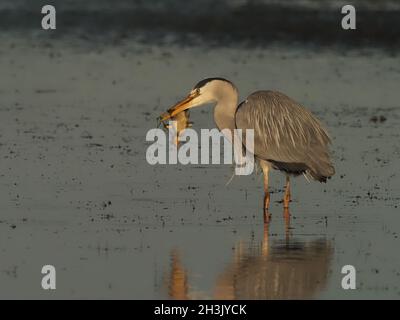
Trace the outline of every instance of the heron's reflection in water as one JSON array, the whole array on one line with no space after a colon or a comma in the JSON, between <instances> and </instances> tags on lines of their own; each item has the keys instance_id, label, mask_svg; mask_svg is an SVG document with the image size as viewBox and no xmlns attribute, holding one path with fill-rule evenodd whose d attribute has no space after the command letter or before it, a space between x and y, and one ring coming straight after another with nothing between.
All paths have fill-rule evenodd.
<instances>
[{"instance_id":1,"label":"heron's reflection in water","mask_svg":"<svg viewBox=\"0 0 400 320\"><path fill-rule=\"evenodd\" d=\"M200 294L189 285L190 280L187 271L183 266L177 249L171 252L171 269L169 277L167 277L169 298L176 299L209 298L220 299L302 299L315 297L324 287L327 281L329 268L333 253L333 246L331 242L325 239L319 239L307 241L297 241L290 236L290 218L289 211L284 212L286 231L284 240L277 240L271 241L269 235L269 225L264 223L264 232L261 241L253 240L247 243L240 240L235 246L232 260L218 277L211 292L207 294Z\"/></svg>"}]
</instances>

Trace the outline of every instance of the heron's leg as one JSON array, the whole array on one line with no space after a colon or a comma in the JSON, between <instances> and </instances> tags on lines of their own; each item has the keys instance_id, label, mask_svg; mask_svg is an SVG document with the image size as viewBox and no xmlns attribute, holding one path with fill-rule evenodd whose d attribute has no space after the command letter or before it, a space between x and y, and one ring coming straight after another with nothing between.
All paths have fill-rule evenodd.
<instances>
[{"instance_id":1,"label":"heron's leg","mask_svg":"<svg viewBox=\"0 0 400 320\"><path fill-rule=\"evenodd\" d=\"M284 208L289 208L289 203L291 200L290 183L290 179L288 174L286 177L286 181L285 192L283 201L284 205Z\"/></svg>"},{"instance_id":2,"label":"heron's leg","mask_svg":"<svg viewBox=\"0 0 400 320\"><path fill-rule=\"evenodd\" d=\"M269 208L270 202L270 195L268 187L269 177L269 168L268 164L265 163L264 165L262 162L261 166L263 171L264 177L264 220L267 224L269 222L270 218Z\"/></svg>"},{"instance_id":3,"label":"heron's leg","mask_svg":"<svg viewBox=\"0 0 400 320\"><path fill-rule=\"evenodd\" d=\"M266 173L264 173L264 208L267 212L269 210L270 200L270 195L268 187L268 182L269 178L268 176L268 172Z\"/></svg>"}]
</instances>

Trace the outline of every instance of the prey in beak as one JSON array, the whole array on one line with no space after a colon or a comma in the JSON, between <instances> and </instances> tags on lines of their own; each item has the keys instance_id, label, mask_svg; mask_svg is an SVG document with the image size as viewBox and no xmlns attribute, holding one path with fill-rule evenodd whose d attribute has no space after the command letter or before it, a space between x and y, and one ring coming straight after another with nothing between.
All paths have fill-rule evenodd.
<instances>
[{"instance_id":1,"label":"prey in beak","mask_svg":"<svg viewBox=\"0 0 400 320\"><path fill-rule=\"evenodd\" d=\"M160 121L163 122L169 119L174 117L178 114L194 106L193 101L194 99L200 95L200 91L199 90L195 90L195 91L190 92L190 94L184 99L177 103L160 116Z\"/></svg>"},{"instance_id":2,"label":"prey in beak","mask_svg":"<svg viewBox=\"0 0 400 320\"><path fill-rule=\"evenodd\" d=\"M199 93L197 90L190 93L186 98L179 102L169 109L159 117L159 122L163 124L164 128L171 129L170 125L169 122L172 121L174 127L172 129L174 129L176 133L175 142L178 147L179 142L179 138L182 132L187 128L191 127L193 123L189 121L189 113L188 109L194 106L192 102L198 95L199 97Z\"/></svg>"}]
</instances>

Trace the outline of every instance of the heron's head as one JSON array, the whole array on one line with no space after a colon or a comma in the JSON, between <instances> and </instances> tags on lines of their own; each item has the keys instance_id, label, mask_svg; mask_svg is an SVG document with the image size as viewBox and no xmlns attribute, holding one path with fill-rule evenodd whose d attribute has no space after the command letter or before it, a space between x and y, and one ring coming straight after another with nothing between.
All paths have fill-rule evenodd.
<instances>
[{"instance_id":1,"label":"heron's head","mask_svg":"<svg viewBox=\"0 0 400 320\"><path fill-rule=\"evenodd\" d=\"M187 97L177 103L172 107L168 111L168 112L161 117L161 121L165 121L183 111L192 108L206 104L216 102L218 98L221 93L224 86L228 83L234 88L233 84L229 81L225 79L221 78L207 78L197 83L189 93Z\"/></svg>"}]
</instances>

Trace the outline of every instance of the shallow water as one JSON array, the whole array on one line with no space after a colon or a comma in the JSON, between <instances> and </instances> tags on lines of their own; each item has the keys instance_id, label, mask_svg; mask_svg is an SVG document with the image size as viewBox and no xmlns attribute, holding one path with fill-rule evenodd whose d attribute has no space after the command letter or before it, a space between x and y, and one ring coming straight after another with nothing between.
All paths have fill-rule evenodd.
<instances>
[{"instance_id":1,"label":"shallow water","mask_svg":"<svg viewBox=\"0 0 400 320\"><path fill-rule=\"evenodd\" d=\"M127 42L118 46L96 46L58 41L50 43L2 37L0 53L0 145L1 159L0 186L0 298L232 298L259 299L282 298L400 298L399 214L400 178L398 173L400 108L399 99L400 66L398 57L371 50L345 52L303 49L275 46L262 49L156 46ZM262 223L262 176L236 177L226 186L233 169L228 165L176 165L150 166L145 159L147 129L156 127L156 117L189 90L200 79L214 75L228 78L238 86L242 99L257 89L278 89L310 108L326 125L332 137L336 175L327 184L309 183L301 177L292 183L293 200L288 221L279 202L282 196L284 177L275 171L272 176L272 221L268 228ZM52 263L57 269L57 290L48 293L40 288L41 266ZM349 263L357 269L357 290L341 289L341 267ZM211 107L190 112L196 129L214 127Z\"/></svg>"}]
</instances>

